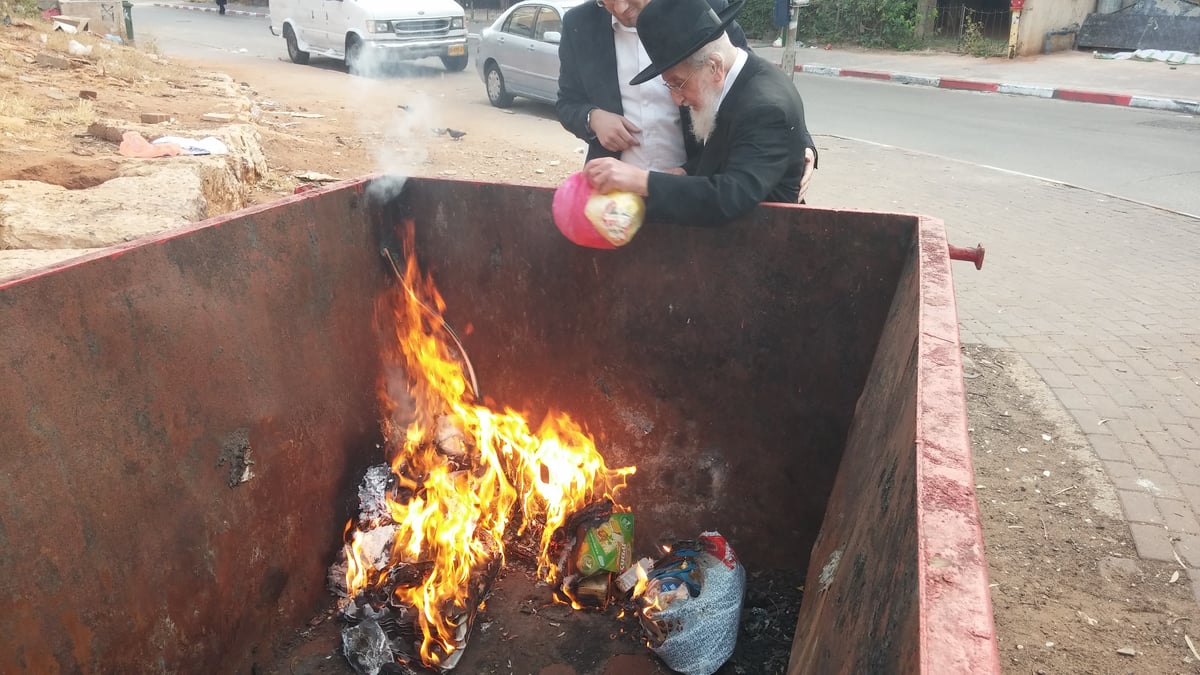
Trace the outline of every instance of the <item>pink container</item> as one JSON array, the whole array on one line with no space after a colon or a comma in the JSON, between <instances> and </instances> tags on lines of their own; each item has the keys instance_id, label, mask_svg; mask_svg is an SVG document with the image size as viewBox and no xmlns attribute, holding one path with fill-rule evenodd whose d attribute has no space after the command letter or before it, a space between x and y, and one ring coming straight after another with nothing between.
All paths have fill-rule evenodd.
<instances>
[{"instance_id":1,"label":"pink container","mask_svg":"<svg viewBox=\"0 0 1200 675\"><path fill-rule=\"evenodd\" d=\"M588 201L594 192L582 172L576 172L568 177L555 191L552 206L552 213L555 224L565 237L579 246L602 249L615 249L616 247L602 236L586 215L585 210Z\"/></svg>"}]
</instances>

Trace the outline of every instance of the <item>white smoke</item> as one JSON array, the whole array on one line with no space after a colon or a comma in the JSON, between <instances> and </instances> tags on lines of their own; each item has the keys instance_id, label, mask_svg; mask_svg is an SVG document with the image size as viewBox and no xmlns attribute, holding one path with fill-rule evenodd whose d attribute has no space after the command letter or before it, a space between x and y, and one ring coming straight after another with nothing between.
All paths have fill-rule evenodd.
<instances>
[{"instance_id":1,"label":"white smoke","mask_svg":"<svg viewBox=\"0 0 1200 675\"><path fill-rule=\"evenodd\" d=\"M386 201L398 196L408 177L418 173L429 160L429 147L437 121L432 99L413 85L412 81L421 78L421 69L436 68L423 62L411 63L390 59L378 50L364 50L353 73L352 97L361 136L366 144L372 164L371 170L382 175L369 186L369 197Z\"/></svg>"}]
</instances>

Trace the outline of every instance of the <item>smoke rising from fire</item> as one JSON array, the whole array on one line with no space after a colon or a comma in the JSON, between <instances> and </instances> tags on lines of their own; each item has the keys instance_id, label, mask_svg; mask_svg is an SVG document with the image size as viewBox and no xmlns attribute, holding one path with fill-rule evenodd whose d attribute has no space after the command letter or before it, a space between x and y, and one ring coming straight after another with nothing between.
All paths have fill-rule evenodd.
<instances>
[{"instance_id":1,"label":"smoke rising from fire","mask_svg":"<svg viewBox=\"0 0 1200 675\"><path fill-rule=\"evenodd\" d=\"M406 63L391 61L372 50L365 50L351 76L353 99L358 107L357 118L360 135L365 140L372 163L371 170L381 175L368 186L368 197L378 203L389 201L400 193L408 177L418 174L428 159L432 128L438 126L435 102L417 86L425 70L439 67L419 63Z\"/></svg>"}]
</instances>

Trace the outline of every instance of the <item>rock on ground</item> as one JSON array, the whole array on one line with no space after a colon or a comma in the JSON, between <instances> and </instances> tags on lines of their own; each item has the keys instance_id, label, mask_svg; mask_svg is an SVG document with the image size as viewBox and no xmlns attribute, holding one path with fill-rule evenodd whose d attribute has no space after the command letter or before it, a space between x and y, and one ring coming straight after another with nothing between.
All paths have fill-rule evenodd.
<instances>
[{"instance_id":1,"label":"rock on ground","mask_svg":"<svg viewBox=\"0 0 1200 675\"><path fill-rule=\"evenodd\" d=\"M156 170L144 176L123 176L88 189L72 190L50 184L28 181L0 181L0 249L65 249L98 248L126 242L139 237L202 220L206 217L208 207L204 196L200 174L192 167Z\"/></svg>"},{"instance_id":2,"label":"rock on ground","mask_svg":"<svg viewBox=\"0 0 1200 675\"><path fill-rule=\"evenodd\" d=\"M173 164L194 167L201 175L205 198L208 202L207 217L243 208L248 200L249 188L267 174L268 168L257 129L249 124L234 124L212 129L200 130L180 129L138 124L116 120L98 120L89 127L89 135L119 145L125 131L135 131L150 141L166 135L197 139L212 136L222 141L230 151L224 155L122 160L122 176L140 176L149 175Z\"/></svg>"},{"instance_id":3,"label":"rock on ground","mask_svg":"<svg viewBox=\"0 0 1200 675\"><path fill-rule=\"evenodd\" d=\"M223 155L166 157L147 159L119 158L119 177L85 189L74 190L42 182L18 180L0 181L0 278L77 255L77 250L110 246L242 208L248 203L250 187L266 175L268 168L256 128L244 123L203 131L170 129L170 135L200 139L212 135L225 143L230 153ZM162 136L162 129L117 121L101 121L89 128L92 135L118 144L124 131L137 131L149 140ZM9 253L13 249L27 251L41 249L45 254Z\"/></svg>"}]
</instances>

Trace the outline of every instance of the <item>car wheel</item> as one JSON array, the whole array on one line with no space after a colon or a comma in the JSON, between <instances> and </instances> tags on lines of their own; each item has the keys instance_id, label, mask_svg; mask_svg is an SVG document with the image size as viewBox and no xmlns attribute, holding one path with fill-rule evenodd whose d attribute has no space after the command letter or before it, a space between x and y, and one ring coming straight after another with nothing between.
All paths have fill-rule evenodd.
<instances>
[{"instance_id":1,"label":"car wheel","mask_svg":"<svg viewBox=\"0 0 1200 675\"><path fill-rule=\"evenodd\" d=\"M468 55L464 53L464 54L456 56L442 56L441 59L447 71L454 72L459 72L465 69L468 64Z\"/></svg>"},{"instance_id":2,"label":"car wheel","mask_svg":"<svg viewBox=\"0 0 1200 675\"><path fill-rule=\"evenodd\" d=\"M347 37L344 60L349 73L355 75L360 75L362 68L363 46L360 38L356 36L352 35Z\"/></svg>"},{"instance_id":3,"label":"car wheel","mask_svg":"<svg viewBox=\"0 0 1200 675\"><path fill-rule=\"evenodd\" d=\"M501 108L509 107L513 101L513 97L506 89L503 76L497 64L493 63L489 63L485 71L486 77L485 83L489 100L493 106Z\"/></svg>"},{"instance_id":4,"label":"car wheel","mask_svg":"<svg viewBox=\"0 0 1200 675\"><path fill-rule=\"evenodd\" d=\"M290 59L293 63L303 65L309 63L309 52L303 51L299 49L297 39L293 30L289 24L284 27L284 35L287 47L288 54Z\"/></svg>"}]
</instances>

